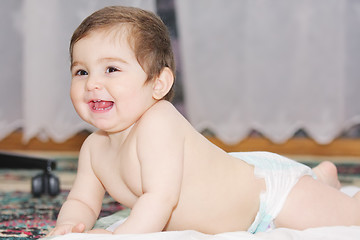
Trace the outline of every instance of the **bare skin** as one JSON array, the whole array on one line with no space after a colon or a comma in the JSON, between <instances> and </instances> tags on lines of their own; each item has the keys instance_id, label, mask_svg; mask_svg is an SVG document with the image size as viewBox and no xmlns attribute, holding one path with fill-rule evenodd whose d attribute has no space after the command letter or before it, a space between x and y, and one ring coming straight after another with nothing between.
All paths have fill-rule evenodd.
<instances>
[{"instance_id":1,"label":"bare skin","mask_svg":"<svg viewBox=\"0 0 360 240\"><path fill-rule=\"evenodd\" d=\"M87 138L80 151L77 177L66 201L61 208L55 229L51 231L50 235L89 231L93 226L100 212L103 198L106 191L117 201L132 209L129 218L115 230L114 234L157 232L167 230L181 230L190 229L210 234L243 230L247 230L253 222L259 208L259 199L260 193L267 190L264 179L254 177L254 167L230 155L211 143L193 128L185 118L168 102L161 99L169 90L173 82L173 74L168 68L164 68L157 78L146 83L147 76L138 62L125 37L120 41L113 41L114 35L99 30L89 34L75 43L73 50L71 97L76 110L85 121L100 129ZM350 198L336 189L337 185L328 166L321 165L315 170L319 177L319 181L306 176L301 178L292 190L279 215L275 220L276 225L298 229L317 226L338 225L360 225L360 202L359 197ZM105 230L95 229L91 233L111 233ZM337 208L347 211L333 211Z\"/></svg>"}]
</instances>

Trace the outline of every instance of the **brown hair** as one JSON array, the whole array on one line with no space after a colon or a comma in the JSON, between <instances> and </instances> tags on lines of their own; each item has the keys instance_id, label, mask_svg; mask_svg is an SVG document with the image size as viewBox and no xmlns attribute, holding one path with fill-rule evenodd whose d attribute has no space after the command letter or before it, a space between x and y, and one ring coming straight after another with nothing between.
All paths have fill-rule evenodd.
<instances>
[{"instance_id":1,"label":"brown hair","mask_svg":"<svg viewBox=\"0 0 360 240\"><path fill-rule=\"evenodd\" d=\"M175 76L175 64L170 39L169 33L165 25L160 18L153 13L140 9L132 7L116 6L110 6L96 11L85 19L83 21L73 33L70 44L70 57L72 62L73 47L75 43L95 30L110 29L119 26L124 26L128 31L128 38L129 44L132 48L139 63L148 76L147 81L150 81L155 78L160 74L164 67L170 68ZM173 86L164 97L165 100L171 100L173 96Z\"/></svg>"}]
</instances>

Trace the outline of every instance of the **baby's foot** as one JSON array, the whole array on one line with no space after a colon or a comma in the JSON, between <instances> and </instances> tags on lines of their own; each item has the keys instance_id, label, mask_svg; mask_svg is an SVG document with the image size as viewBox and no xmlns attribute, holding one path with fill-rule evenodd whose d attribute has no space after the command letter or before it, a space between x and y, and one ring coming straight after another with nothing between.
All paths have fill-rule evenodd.
<instances>
[{"instance_id":1,"label":"baby's foot","mask_svg":"<svg viewBox=\"0 0 360 240\"><path fill-rule=\"evenodd\" d=\"M314 168L313 169L314 172L319 180L328 185L337 189L341 189L341 185L338 178L338 175L336 165L329 161L324 161Z\"/></svg>"}]
</instances>

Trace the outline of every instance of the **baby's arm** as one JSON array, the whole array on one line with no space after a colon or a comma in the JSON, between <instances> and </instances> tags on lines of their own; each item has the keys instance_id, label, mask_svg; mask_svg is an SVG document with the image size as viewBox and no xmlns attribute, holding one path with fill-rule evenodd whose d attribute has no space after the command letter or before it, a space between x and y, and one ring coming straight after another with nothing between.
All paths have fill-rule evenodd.
<instances>
[{"instance_id":1,"label":"baby's arm","mask_svg":"<svg viewBox=\"0 0 360 240\"><path fill-rule=\"evenodd\" d=\"M67 199L64 203L60 211L55 228L51 231L49 235L60 235L72 232L82 232L91 229L95 222L101 209L102 201L105 191L101 184L94 174L91 166L89 150L89 140L87 139L84 143L80 152L79 159L79 164L76 179Z\"/></svg>"},{"instance_id":2,"label":"baby's arm","mask_svg":"<svg viewBox=\"0 0 360 240\"><path fill-rule=\"evenodd\" d=\"M165 109L162 108L153 110L144 116L138 126L137 135L137 152L141 167L143 195L139 197L128 218L123 224L116 229L114 233L135 233L158 232L163 230L169 220L173 210L177 204L180 194L183 171L183 157L184 135L177 123L177 117L174 112L168 105Z\"/></svg>"}]
</instances>

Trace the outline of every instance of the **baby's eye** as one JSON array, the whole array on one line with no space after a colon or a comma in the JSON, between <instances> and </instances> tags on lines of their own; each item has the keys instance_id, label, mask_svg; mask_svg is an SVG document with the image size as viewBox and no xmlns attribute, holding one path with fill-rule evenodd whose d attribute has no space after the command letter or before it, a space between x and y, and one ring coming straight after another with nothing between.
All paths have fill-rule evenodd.
<instances>
[{"instance_id":1,"label":"baby's eye","mask_svg":"<svg viewBox=\"0 0 360 240\"><path fill-rule=\"evenodd\" d=\"M118 68L114 67L109 67L106 69L106 73L110 73L120 71Z\"/></svg>"},{"instance_id":2,"label":"baby's eye","mask_svg":"<svg viewBox=\"0 0 360 240\"><path fill-rule=\"evenodd\" d=\"M82 75L88 75L88 73L84 70L79 70L75 72L75 75L81 76Z\"/></svg>"}]
</instances>

